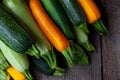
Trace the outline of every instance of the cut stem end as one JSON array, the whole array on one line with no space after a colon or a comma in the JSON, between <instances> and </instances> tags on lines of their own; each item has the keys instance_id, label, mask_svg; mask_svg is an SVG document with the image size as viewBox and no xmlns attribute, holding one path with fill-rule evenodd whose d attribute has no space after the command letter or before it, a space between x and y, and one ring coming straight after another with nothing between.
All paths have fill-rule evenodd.
<instances>
[{"instance_id":1,"label":"cut stem end","mask_svg":"<svg viewBox=\"0 0 120 80\"><path fill-rule=\"evenodd\" d=\"M68 66L69 67L71 68L73 66L73 62L72 58L73 60L73 55L71 50L70 47L69 47L65 49L62 53L66 59Z\"/></svg>"},{"instance_id":2,"label":"cut stem end","mask_svg":"<svg viewBox=\"0 0 120 80\"><path fill-rule=\"evenodd\" d=\"M98 31L100 34L100 35L107 34L108 34L108 30L107 29L104 25L101 19L98 20L94 23L93 24L94 28L95 26L96 31Z\"/></svg>"}]
</instances>

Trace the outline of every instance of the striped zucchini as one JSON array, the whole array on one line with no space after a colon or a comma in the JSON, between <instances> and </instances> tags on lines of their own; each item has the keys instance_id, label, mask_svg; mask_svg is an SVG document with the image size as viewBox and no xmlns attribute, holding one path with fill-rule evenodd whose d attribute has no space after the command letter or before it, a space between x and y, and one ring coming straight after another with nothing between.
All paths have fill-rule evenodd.
<instances>
[{"instance_id":1,"label":"striped zucchini","mask_svg":"<svg viewBox=\"0 0 120 80\"><path fill-rule=\"evenodd\" d=\"M0 7L0 39L11 48L18 52L22 52L21 53L26 51L31 47L34 42L32 39L24 29L22 28L21 27L14 19L14 18L9 15L8 12L7 12L3 9Z\"/></svg>"},{"instance_id":2,"label":"striped zucchini","mask_svg":"<svg viewBox=\"0 0 120 80\"><path fill-rule=\"evenodd\" d=\"M7 10L11 13L22 22L28 27L35 36L38 40L39 41L35 43L35 48L33 45L34 49L37 48L36 52L38 50L40 57L43 57L47 62L51 68L54 68L56 65L56 58L54 53L53 46L51 45L46 37L40 29L38 25L34 19L34 18L29 8L25 2L25 0L3 0L4 7L5 5L7 9ZM25 53L30 53L29 51Z\"/></svg>"},{"instance_id":3,"label":"striped zucchini","mask_svg":"<svg viewBox=\"0 0 120 80\"><path fill-rule=\"evenodd\" d=\"M28 51L29 54L33 56L33 55L37 57L38 58L39 56L39 52L35 51L37 50L34 45L34 41L29 35L21 26L21 25L17 23L17 21L13 18L15 17L12 17L0 4L0 40L1 40L9 47L13 50L17 52L18 53L24 53Z\"/></svg>"}]
</instances>

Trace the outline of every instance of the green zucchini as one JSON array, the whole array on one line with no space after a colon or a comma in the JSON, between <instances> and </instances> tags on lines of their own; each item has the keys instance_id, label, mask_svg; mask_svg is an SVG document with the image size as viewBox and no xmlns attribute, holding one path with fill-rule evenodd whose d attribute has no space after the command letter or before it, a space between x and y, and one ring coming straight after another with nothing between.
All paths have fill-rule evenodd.
<instances>
[{"instance_id":1,"label":"green zucchini","mask_svg":"<svg viewBox=\"0 0 120 80\"><path fill-rule=\"evenodd\" d=\"M84 32L89 33L89 31L87 27L85 16L81 8L77 2L76 0L59 0L63 7L66 13L73 24L74 26L79 28L83 30Z\"/></svg>"},{"instance_id":2,"label":"green zucchini","mask_svg":"<svg viewBox=\"0 0 120 80\"><path fill-rule=\"evenodd\" d=\"M79 29L77 28L79 27L75 27L73 28L76 35L76 39L75 37L77 43L79 44L88 51L95 51L95 49L93 45L92 46L92 42L91 44L88 38L88 36L83 30Z\"/></svg>"},{"instance_id":3,"label":"green zucchini","mask_svg":"<svg viewBox=\"0 0 120 80\"><path fill-rule=\"evenodd\" d=\"M86 21L84 13L83 14L82 10L79 5L76 1L77 0L60 0L60 2L64 9L67 15L73 24L73 29L75 33L76 37L75 38L79 44L83 47L88 51L92 51L93 50L94 52L95 48L94 47L89 41L87 33L88 32L86 26Z\"/></svg>"},{"instance_id":4,"label":"green zucchini","mask_svg":"<svg viewBox=\"0 0 120 80\"><path fill-rule=\"evenodd\" d=\"M7 80L8 78L9 77L10 77L6 71L7 67L8 69L10 65L9 64L3 54L1 50L0 51L0 80Z\"/></svg>"},{"instance_id":5,"label":"green zucchini","mask_svg":"<svg viewBox=\"0 0 120 80\"><path fill-rule=\"evenodd\" d=\"M58 67L54 68L55 69L50 68L46 61L42 58L38 59L34 57L29 57L29 59L31 63L31 67L37 70L43 74L50 76L55 75L55 76L59 76L64 75L64 69L62 69Z\"/></svg>"},{"instance_id":6,"label":"green zucchini","mask_svg":"<svg viewBox=\"0 0 120 80\"><path fill-rule=\"evenodd\" d=\"M72 41L74 34L73 36L74 32L71 30L71 26L68 19L66 14L65 13L63 9L59 3L59 1L53 0L40 0L43 6L47 12L48 14L58 26L61 30L66 36L70 41L72 52L73 50L74 55L72 55L76 57L73 58L74 62L79 63L80 61L84 63L81 64L85 63L83 64L88 64L88 60L87 57L83 51L81 47L74 43L73 40ZM80 59L84 56L79 56L82 55L86 56L86 60L85 58L81 61ZM49 8L48 6L49 4Z\"/></svg>"},{"instance_id":7,"label":"green zucchini","mask_svg":"<svg viewBox=\"0 0 120 80\"><path fill-rule=\"evenodd\" d=\"M8 13L9 12L7 12L0 7L0 39L11 48L18 52L25 52L26 51L31 47L34 42L32 39L24 29L22 28L21 27Z\"/></svg>"},{"instance_id":8,"label":"green zucchini","mask_svg":"<svg viewBox=\"0 0 120 80\"><path fill-rule=\"evenodd\" d=\"M9 66L9 65L7 61L3 55L2 51L0 49L0 69L3 70L7 69Z\"/></svg>"},{"instance_id":9,"label":"green zucchini","mask_svg":"<svg viewBox=\"0 0 120 80\"><path fill-rule=\"evenodd\" d=\"M32 15L32 13L31 13L29 8L24 0L3 0L3 3L7 10L12 13L15 17L21 20L32 32L37 38L38 39L40 40L38 41L42 41L46 44L44 45L47 45L48 49L51 50L51 46L49 42L46 37L46 35L45 37L43 33L40 29L39 26Z\"/></svg>"},{"instance_id":10,"label":"green zucchini","mask_svg":"<svg viewBox=\"0 0 120 80\"><path fill-rule=\"evenodd\" d=\"M26 31L22 28L20 24L18 24L16 20L6 11L2 5L0 5L0 40L1 40L9 47L15 51L19 53L29 52L27 53L32 56L33 56L33 55L37 57L38 59L39 57L39 51L35 51L38 49L35 48L33 39L31 38L27 32L28 31Z\"/></svg>"},{"instance_id":11,"label":"green zucchini","mask_svg":"<svg viewBox=\"0 0 120 80\"><path fill-rule=\"evenodd\" d=\"M34 19L34 18L30 10L25 1L26 0L3 0L3 3L4 5L11 14L12 14L27 26L35 36L38 40L39 41L35 43L35 47L39 49L38 50L40 53L40 57L43 57L48 63L51 68L54 68L56 65L56 58L54 52L53 47L50 43L46 37L40 29L39 26ZM27 53L29 53L28 51Z\"/></svg>"},{"instance_id":12,"label":"green zucchini","mask_svg":"<svg viewBox=\"0 0 120 80\"><path fill-rule=\"evenodd\" d=\"M24 73L29 80L32 80L32 77L29 72L29 62L27 56L24 54L19 54L11 49L5 44L0 40L0 48L3 54L9 63L17 70Z\"/></svg>"}]
</instances>

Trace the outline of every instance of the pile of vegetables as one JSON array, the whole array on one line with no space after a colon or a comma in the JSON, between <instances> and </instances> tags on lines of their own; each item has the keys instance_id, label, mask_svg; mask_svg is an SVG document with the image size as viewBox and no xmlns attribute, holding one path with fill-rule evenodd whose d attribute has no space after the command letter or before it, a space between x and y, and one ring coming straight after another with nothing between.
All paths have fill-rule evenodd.
<instances>
[{"instance_id":1,"label":"pile of vegetables","mask_svg":"<svg viewBox=\"0 0 120 80\"><path fill-rule=\"evenodd\" d=\"M90 32L87 26L87 22L88 23L92 24L95 29L101 35L109 33L107 29L102 22L100 12L97 6L93 0L25 0L2 0L0 4L0 80L9 80L13 79L18 80L34 80L34 79L29 70L29 67L36 69L42 73L46 75L52 75L59 76L64 75L65 71L65 68L60 66L61 65L67 64L67 66L71 68L76 64L85 64L83 65L89 64L89 60L87 55L84 53L87 51L95 51L95 49L91 42L89 40L88 35ZM62 61L64 62L66 63L62 63Z\"/></svg>"}]
</instances>

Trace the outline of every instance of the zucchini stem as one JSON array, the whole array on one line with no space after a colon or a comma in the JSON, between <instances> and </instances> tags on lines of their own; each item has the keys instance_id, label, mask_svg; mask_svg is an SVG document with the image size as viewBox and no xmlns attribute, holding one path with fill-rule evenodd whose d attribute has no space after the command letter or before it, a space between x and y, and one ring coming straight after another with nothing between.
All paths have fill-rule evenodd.
<instances>
[{"instance_id":1,"label":"zucchini stem","mask_svg":"<svg viewBox=\"0 0 120 80\"><path fill-rule=\"evenodd\" d=\"M86 23L83 23L79 26L77 27L82 30L86 33L89 33L89 31Z\"/></svg>"},{"instance_id":2,"label":"zucchini stem","mask_svg":"<svg viewBox=\"0 0 120 80\"><path fill-rule=\"evenodd\" d=\"M74 55L73 60L75 63L82 64L88 64L89 63L87 55L86 55L81 47L77 44L72 41L70 41L72 50Z\"/></svg>"},{"instance_id":3,"label":"zucchini stem","mask_svg":"<svg viewBox=\"0 0 120 80\"><path fill-rule=\"evenodd\" d=\"M63 76L65 71L66 70L59 67L55 67L55 71L53 75L56 76Z\"/></svg>"},{"instance_id":4,"label":"zucchini stem","mask_svg":"<svg viewBox=\"0 0 120 80\"><path fill-rule=\"evenodd\" d=\"M35 46L36 45L32 45L32 47L28 49L28 51L24 53L31 55L31 56L35 56L36 58L40 58L40 56L39 52Z\"/></svg>"},{"instance_id":5,"label":"zucchini stem","mask_svg":"<svg viewBox=\"0 0 120 80\"><path fill-rule=\"evenodd\" d=\"M87 33L86 33L82 30L76 27L74 27L74 30L76 35L76 39L78 43L88 51L95 51L95 49L93 45L89 42Z\"/></svg>"},{"instance_id":6,"label":"zucchini stem","mask_svg":"<svg viewBox=\"0 0 120 80\"><path fill-rule=\"evenodd\" d=\"M50 68L54 69L55 68L57 64L56 63L56 57L53 50L51 51L50 51L47 53L43 55L40 56L44 59L45 59L50 67Z\"/></svg>"},{"instance_id":7,"label":"zucchini stem","mask_svg":"<svg viewBox=\"0 0 120 80\"><path fill-rule=\"evenodd\" d=\"M96 31L98 31L100 34L100 35L107 34L108 34L108 30L107 29L104 25L101 19L98 20L94 23L93 24L94 28L95 26Z\"/></svg>"},{"instance_id":8,"label":"zucchini stem","mask_svg":"<svg viewBox=\"0 0 120 80\"><path fill-rule=\"evenodd\" d=\"M24 73L26 77L26 79L24 80L33 80L33 78L29 71L30 70L26 70Z\"/></svg>"},{"instance_id":9,"label":"zucchini stem","mask_svg":"<svg viewBox=\"0 0 120 80\"><path fill-rule=\"evenodd\" d=\"M95 49L93 45L87 40L88 41L86 41L82 43L81 42L81 47L82 45L85 49L86 48L87 51L95 51Z\"/></svg>"},{"instance_id":10,"label":"zucchini stem","mask_svg":"<svg viewBox=\"0 0 120 80\"><path fill-rule=\"evenodd\" d=\"M78 64L82 64L86 65L90 63L89 62L88 58L86 54L83 54L83 55L79 62L78 63Z\"/></svg>"},{"instance_id":11,"label":"zucchini stem","mask_svg":"<svg viewBox=\"0 0 120 80\"><path fill-rule=\"evenodd\" d=\"M65 49L62 53L64 56L67 62L69 68L70 66L70 69L73 65L73 54L70 47L69 47Z\"/></svg>"},{"instance_id":12,"label":"zucchini stem","mask_svg":"<svg viewBox=\"0 0 120 80\"><path fill-rule=\"evenodd\" d=\"M44 46L41 42L37 42L35 45L35 46L39 52L40 57L41 57L47 62L50 67L50 68L54 69L55 68L57 64L56 63L56 55L55 55L53 47L51 47L51 50L48 50L45 45Z\"/></svg>"}]
</instances>

